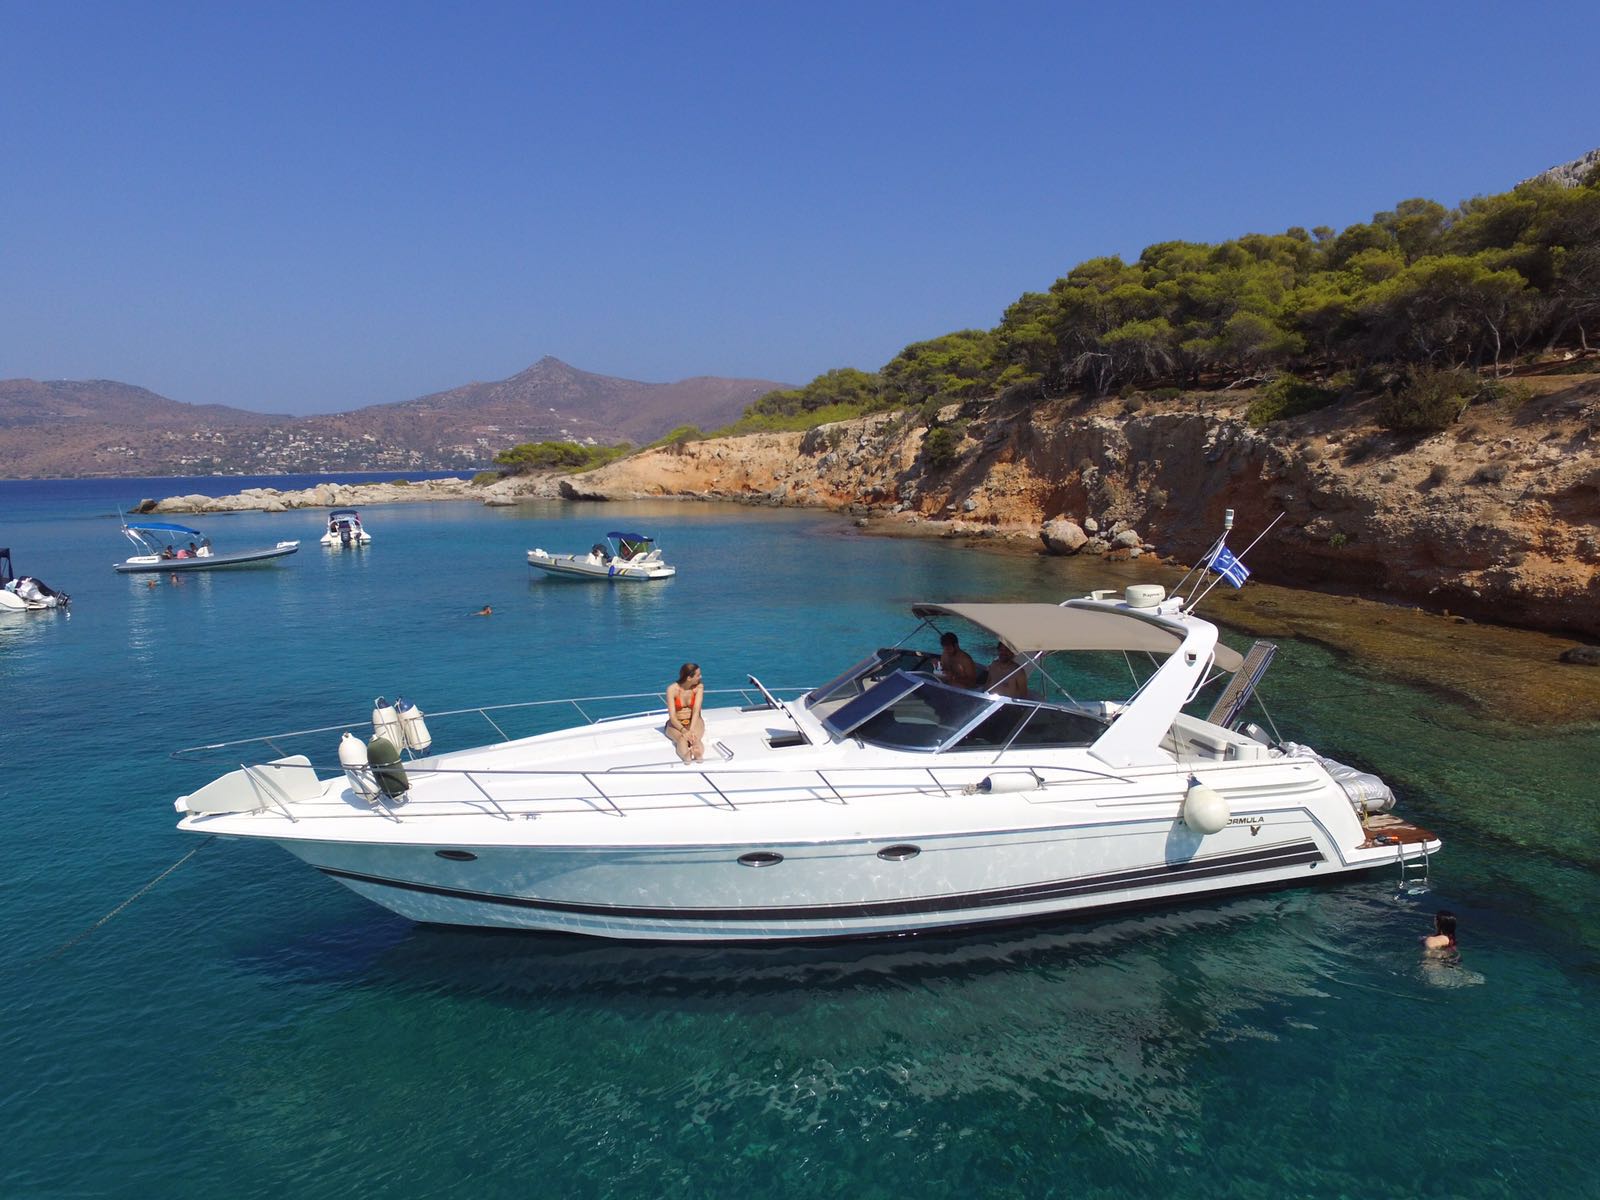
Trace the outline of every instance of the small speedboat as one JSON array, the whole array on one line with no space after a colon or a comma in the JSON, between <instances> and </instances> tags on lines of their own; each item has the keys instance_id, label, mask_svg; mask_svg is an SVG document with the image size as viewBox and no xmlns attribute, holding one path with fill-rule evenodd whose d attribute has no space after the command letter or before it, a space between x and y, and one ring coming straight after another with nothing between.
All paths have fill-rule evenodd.
<instances>
[{"instance_id":1,"label":"small speedboat","mask_svg":"<svg viewBox=\"0 0 1600 1200\"><path fill-rule=\"evenodd\" d=\"M356 548L369 544L373 538L364 530L359 513L353 509L340 509L330 512L328 519L327 530L319 541L325 547Z\"/></svg>"},{"instance_id":2,"label":"small speedboat","mask_svg":"<svg viewBox=\"0 0 1600 1200\"><path fill-rule=\"evenodd\" d=\"M71 599L68 595L51 588L41 580L30 576L15 576L9 548L0 548L0 611L36 611L68 607Z\"/></svg>"},{"instance_id":3,"label":"small speedboat","mask_svg":"<svg viewBox=\"0 0 1600 1200\"><path fill-rule=\"evenodd\" d=\"M911 610L919 625L897 645L875 650L828 684L783 698L757 681L705 709L706 761L679 762L654 695L535 702L567 705L582 718L569 727L512 741L482 707L432 716L486 719L492 740L439 752L399 707L377 701L370 744L341 724L179 752L243 765L174 802L183 831L275 843L335 881L413 921L649 940L758 941L908 934L964 926L1071 916L1132 906L1208 903L1229 892L1310 884L1380 869L1419 889L1441 839L1393 813L1394 793L1381 781L1245 719L1276 646L1260 641L1243 655L1195 610L1208 588L1170 595L1162 585L1137 584L1059 603L918 603ZM1002 653L979 684L960 660L909 643L919 636L954 649L953 622ZM1246 569L1218 542L1206 569L1242 584ZM1205 688L1217 688L1209 710L1192 705Z\"/></svg>"},{"instance_id":4,"label":"small speedboat","mask_svg":"<svg viewBox=\"0 0 1600 1200\"><path fill-rule=\"evenodd\" d=\"M528 564L552 576L613 581L648 581L668 578L676 574L676 568L664 563L652 537L633 532L613 531L606 534L605 543L595 543L586 555L552 555L540 548L527 551Z\"/></svg>"},{"instance_id":5,"label":"small speedboat","mask_svg":"<svg viewBox=\"0 0 1600 1200\"><path fill-rule=\"evenodd\" d=\"M123 524L123 532L141 552L113 566L118 573L167 572L210 570L261 562L294 554L299 548L298 540L277 542L275 546L224 553L215 552L209 539L198 530L172 523Z\"/></svg>"}]
</instances>

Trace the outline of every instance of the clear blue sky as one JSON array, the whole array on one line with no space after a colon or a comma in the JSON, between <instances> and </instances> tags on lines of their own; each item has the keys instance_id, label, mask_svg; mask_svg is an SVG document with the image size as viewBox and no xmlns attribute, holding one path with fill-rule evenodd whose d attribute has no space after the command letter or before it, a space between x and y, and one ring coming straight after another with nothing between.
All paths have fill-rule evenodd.
<instances>
[{"instance_id":1,"label":"clear blue sky","mask_svg":"<svg viewBox=\"0 0 1600 1200\"><path fill-rule=\"evenodd\" d=\"M0 0L0 378L114 378L185 401L294 412L335 411L513 374L546 353L598 373L661 381L708 373L803 382L833 366L879 367L910 341L993 323L1021 292L1042 289L1082 259L1175 238L1212 240L1295 225L1344 227L1416 194L1448 203L1497 190L1600 145L1600 100L1577 47L1594 34L1593 5L1366 4L754 3L52 3Z\"/></svg>"}]
</instances>

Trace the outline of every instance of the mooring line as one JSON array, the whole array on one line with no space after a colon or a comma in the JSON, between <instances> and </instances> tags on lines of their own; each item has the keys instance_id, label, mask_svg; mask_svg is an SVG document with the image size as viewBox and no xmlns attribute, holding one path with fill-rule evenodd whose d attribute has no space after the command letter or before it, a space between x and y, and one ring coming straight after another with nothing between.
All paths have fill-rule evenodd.
<instances>
[{"instance_id":1,"label":"mooring line","mask_svg":"<svg viewBox=\"0 0 1600 1200\"><path fill-rule=\"evenodd\" d=\"M53 959L83 940L114 918L134 902L147 893L196 854L218 835L209 835L199 844L97 921L51 951L34 959L34 965Z\"/></svg>"}]
</instances>

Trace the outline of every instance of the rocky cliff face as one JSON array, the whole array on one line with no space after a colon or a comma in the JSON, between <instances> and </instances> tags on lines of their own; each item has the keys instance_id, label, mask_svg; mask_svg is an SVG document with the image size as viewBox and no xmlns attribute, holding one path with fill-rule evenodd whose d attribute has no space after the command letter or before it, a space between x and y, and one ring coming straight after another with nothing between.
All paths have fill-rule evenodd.
<instances>
[{"instance_id":1,"label":"rocky cliff face","mask_svg":"<svg viewBox=\"0 0 1600 1200\"><path fill-rule=\"evenodd\" d=\"M922 460L923 430L896 413L842 423L802 434L767 434L699 442L640 455L561 483L565 495L590 498L676 496L854 509L956 535L1038 538L1044 524L1064 516L1092 532L1078 553L1138 554L1147 544L1179 560L1194 561L1221 527L1224 508L1237 512L1237 550L1281 512L1285 517L1248 560L1257 577L1293 586L1317 586L1416 603L1498 623L1600 635L1600 377L1564 376L1528 379L1511 405L1470 408L1458 426L1418 442L1381 433L1361 403L1255 429L1242 420L1248 394L1189 396L1159 404L1147 401L1070 402L1009 412L998 402L964 424L955 462L935 471Z\"/></svg>"}]
</instances>

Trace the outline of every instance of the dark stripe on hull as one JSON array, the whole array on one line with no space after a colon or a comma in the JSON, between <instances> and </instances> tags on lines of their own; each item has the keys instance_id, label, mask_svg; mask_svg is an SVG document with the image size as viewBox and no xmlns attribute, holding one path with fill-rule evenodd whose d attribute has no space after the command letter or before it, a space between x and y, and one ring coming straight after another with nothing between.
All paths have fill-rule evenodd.
<instances>
[{"instance_id":1,"label":"dark stripe on hull","mask_svg":"<svg viewBox=\"0 0 1600 1200\"><path fill-rule=\"evenodd\" d=\"M1224 877L1324 861L1324 856L1313 841L1218 855L1203 859L1015 887L932 897L848 904L754 908L668 908L609 905L496 895L374 876L323 866L317 868L329 876L349 881L419 892L477 903L572 914L645 920L748 921L839 920L960 912L1120 891L1132 888Z\"/></svg>"}]
</instances>

